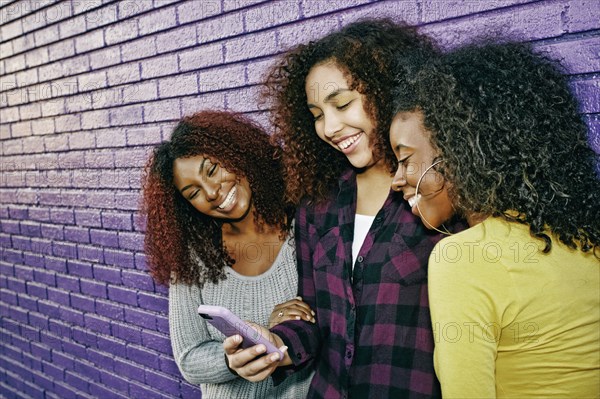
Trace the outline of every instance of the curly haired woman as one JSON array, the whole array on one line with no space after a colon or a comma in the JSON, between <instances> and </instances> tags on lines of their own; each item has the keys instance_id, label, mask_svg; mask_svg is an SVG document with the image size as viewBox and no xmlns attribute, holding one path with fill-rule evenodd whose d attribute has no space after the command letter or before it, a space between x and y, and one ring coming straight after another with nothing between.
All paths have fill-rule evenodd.
<instances>
[{"instance_id":1,"label":"curly haired woman","mask_svg":"<svg viewBox=\"0 0 600 399\"><path fill-rule=\"evenodd\" d=\"M254 348L236 352L235 339L224 341L230 364L239 374L251 380L259 380L274 372L274 380L280 381L297 371L317 366L308 398L432 398L440 395L433 367L433 336L427 299L427 258L440 235L424 228L399 195L389 189L396 163L392 151L385 146L392 116L390 89L394 80L389 68L396 55L418 59L437 51L430 42L411 28L384 20L356 22L321 39L290 50L272 70L266 84L275 102L274 118L275 140L282 146L288 197L293 201L302 200L296 219L296 240L299 268L299 293L317 314L317 325L289 320L271 329L273 339L289 348L283 361L268 357L255 360Z\"/></svg>"},{"instance_id":2,"label":"curly haired woman","mask_svg":"<svg viewBox=\"0 0 600 399\"><path fill-rule=\"evenodd\" d=\"M410 78L410 86L403 80L395 93L398 112L391 126L390 139L400 164L392 187L401 192L428 228L437 229L456 213L468 219L470 228L439 241L429 260L429 294L433 325L436 331L435 365L444 398L544 397L595 398L600 391L600 296L600 182L595 172L599 158L588 145L585 126L577 112L577 104L556 64L534 53L524 45L507 43L470 46L447 55L440 64L431 63Z\"/></svg>"},{"instance_id":3,"label":"curly haired woman","mask_svg":"<svg viewBox=\"0 0 600 399\"><path fill-rule=\"evenodd\" d=\"M281 166L276 159L276 148L271 145L267 134L250 121L237 114L217 111L204 111L182 119L176 127L170 140L157 147L148 162L144 184L143 206L147 219L146 248L151 274L158 283L169 285L169 327L175 360L184 378L191 383L202 385L202 398L300 398L306 395L310 378L310 369L276 388L270 380L256 385L236 376L227 366L222 345L223 335L202 319L196 311L200 304L225 306L244 319L250 319L262 325L274 325L288 319L314 321L310 307L296 297L297 277L293 238L290 233L293 210L285 200Z\"/></svg>"}]
</instances>

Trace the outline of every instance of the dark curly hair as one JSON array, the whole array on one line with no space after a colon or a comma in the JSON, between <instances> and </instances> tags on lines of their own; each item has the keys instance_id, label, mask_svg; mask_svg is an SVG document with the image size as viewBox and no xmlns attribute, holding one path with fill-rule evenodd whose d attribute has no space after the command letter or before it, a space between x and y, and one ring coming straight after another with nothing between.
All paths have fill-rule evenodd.
<instances>
[{"instance_id":1,"label":"dark curly hair","mask_svg":"<svg viewBox=\"0 0 600 399\"><path fill-rule=\"evenodd\" d=\"M282 171L277 148L272 145L267 134L250 120L238 114L219 111L202 111L181 120L175 128L170 139L155 148L146 165L143 183L142 211L147 219L145 246L150 272L157 283L166 285L175 281L202 286L207 280L215 283L225 278L224 267L235 262L228 254L223 245L221 232L222 220L206 216L195 209L176 188L173 181L173 164L176 159L202 155L213 157L228 171L247 178L252 191L252 202L255 208L254 217L260 229L265 225L278 227L284 236L289 230L294 209L285 202Z\"/></svg>"},{"instance_id":2,"label":"dark curly hair","mask_svg":"<svg viewBox=\"0 0 600 399\"><path fill-rule=\"evenodd\" d=\"M273 141L283 148L284 174L286 178L286 194L290 201L297 203L304 196L316 201L324 199L336 182L342 171L350 165L344 155L322 141L315 132L314 118L308 109L305 88L305 80L313 65L332 60L344 74L351 88L366 96L365 111L375 125L374 156L384 158L391 173L396 169L394 154L385 142L393 114L392 99L390 92L394 77L390 70L391 61L399 54L405 57L414 57L421 53L434 53L438 50L427 37L418 34L414 28L385 19L355 22L318 40L292 47L268 73L262 97L274 102L271 118L275 131Z\"/></svg>"},{"instance_id":3,"label":"dark curly hair","mask_svg":"<svg viewBox=\"0 0 600 399\"><path fill-rule=\"evenodd\" d=\"M420 69L401 68L402 82L394 91L396 111L409 111L417 109L423 112L425 128L431 133L431 143L444 161L439 170L450 184L449 191L454 204L459 211L499 217L528 225L533 236L543 238L546 243L545 252L550 251L552 243L549 232L569 247L595 252L600 244L600 181L595 173L599 157L588 145L586 126L578 112L577 103L557 62L533 52L528 45L515 43L492 43L488 41L459 49L428 63Z\"/></svg>"}]
</instances>

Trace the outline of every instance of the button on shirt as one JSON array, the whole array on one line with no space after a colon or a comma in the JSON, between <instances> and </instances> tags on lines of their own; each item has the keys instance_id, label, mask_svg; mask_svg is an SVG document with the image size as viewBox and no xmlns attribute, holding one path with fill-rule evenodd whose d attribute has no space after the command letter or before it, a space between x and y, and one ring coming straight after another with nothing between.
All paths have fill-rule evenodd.
<instances>
[{"instance_id":1,"label":"button on shirt","mask_svg":"<svg viewBox=\"0 0 600 399\"><path fill-rule=\"evenodd\" d=\"M316 312L317 324L300 321L288 321L274 327L272 331L279 335L292 353L293 366L277 369L273 376L276 385L294 371L308 367L317 367L307 398L425 398L440 397L440 388L433 369L433 337L428 304L427 281L427 261L432 248L441 237L424 228L420 220L411 213L409 207L399 194L392 191L374 220L352 269L352 246L356 205L356 174L350 169L340 177L339 188L328 199L314 206L301 205L296 216L296 239L299 275L299 294Z\"/></svg>"}]
</instances>

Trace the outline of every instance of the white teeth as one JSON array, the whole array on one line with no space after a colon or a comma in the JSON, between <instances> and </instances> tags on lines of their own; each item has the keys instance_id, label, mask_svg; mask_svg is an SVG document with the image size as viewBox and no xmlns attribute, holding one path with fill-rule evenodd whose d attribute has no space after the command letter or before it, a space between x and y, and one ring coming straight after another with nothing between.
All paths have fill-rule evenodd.
<instances>
[{"instance_id":1,"label":"white teeth","mask_svg":"<svg viewBox=\"0 0 600 399\"><path fill-rule=\"evenodd\" d=\"M419 194L417 195L412 197L408 199L409 206L412 208L418 201L421 197L421 195Z\"/></svg>"},{"instance_id":2,"label":"white teeth","mask_svg":"<svg viewBox=\"0 0 600 399\"><path fill-rule=\"evenodd\" d=\"M347 148L355 142L357 141L360 136L360 134L358 134L356 135L351 137L337 144L340 149L342 149L342 150Z\"/></svg>"},{"instance_id":3,"label":"white teeth","mask_svg":"<svg viewBox=\"0 0 600 399\"><path fill-rule=\"evenodd\" d=\"M228 207L232 204L234 198L237 190L237 188L235 185L230 191L225 199L222 204L217 207L220 209L224 209Z\"/></svg>"}]
</instances>

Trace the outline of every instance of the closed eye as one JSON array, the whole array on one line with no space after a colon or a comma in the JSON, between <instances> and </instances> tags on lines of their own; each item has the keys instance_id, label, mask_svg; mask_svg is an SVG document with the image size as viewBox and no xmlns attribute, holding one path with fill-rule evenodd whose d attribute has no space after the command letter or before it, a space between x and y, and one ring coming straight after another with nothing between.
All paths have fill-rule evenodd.
<instances>
[{"instance_id":1,"label":"closed eye","mask_svg":"<svg viewBox=\"0 0 600 399\"><path fill-rule=\"evenodd\" d=\"M209 177L213 176L218 165L216 164L215 164L209 169L208 174Z\"/></svg>"},{"instance_id":2,"label":"closed eye","mask_svg":"<svg viewBox=\"0 0 600 399\"><path fill-rule=\"evenodd\" d=\"M336 106L336 109L340 110L344 110L348 108L349 106L354 100L352 100L344 104Z\"/></svg>"},{"instance_id":3,"label":"closed eye","mask_svg":"<svg viewBox=\"0 0 600 399\"><path fill-rule=\"evenodd\" d=\"M192 200L196 197L200 190L198 190L194 191L189 197L188 195L188 200Z\"/></svg>"}]
</instances>

